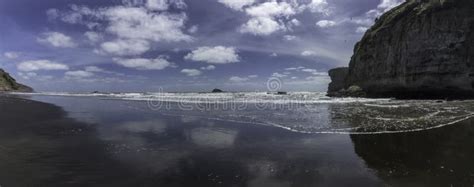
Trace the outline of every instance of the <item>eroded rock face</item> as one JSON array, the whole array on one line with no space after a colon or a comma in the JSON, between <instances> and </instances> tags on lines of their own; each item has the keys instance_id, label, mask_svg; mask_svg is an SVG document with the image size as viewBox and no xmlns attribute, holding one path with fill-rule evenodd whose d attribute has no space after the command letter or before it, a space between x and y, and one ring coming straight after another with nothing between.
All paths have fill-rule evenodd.
<instances>
[{"instance_id":1,"label":"eroded rock face","mask_svg":"<svg viewBox=\"0 0 474 187\"><path fill-rule=\"evenodd\" d=\"M339 68L331 69L328 73L332 81L329 85L328 90L328 96L334 97L338 97L343 96L341 92L341 91L345 89L345 80L348 74L349 70L349 68L343 67L341 68Z\"/></svg>"},{"instance_id":2,"label":"eroded rock face","mask_svg":"<svg viewBox=\"0 0 474 187\"><path fill-rule=\"evenodd\" d=\"M368 30L362 39L355 47L353 56L349 65L349 71L344 83L344 89L356 85L362 88L369 97L427 98L465 97L474 98L474 0L409 0L380 17L373 27Z\"/></svg>"},{"instance_id":3,"label":"eroded rock face","mask_svg":"<svg viewBox=\"0 0 474 187\"><path fill-rule=\"evenodd\" d=\"M2 69L0 69L0 92L10 91L25 92L33 92L33 89L29 87L22 84L17 83L15 79L13 78L6 72Z\"/></svg>"}]
</instances>

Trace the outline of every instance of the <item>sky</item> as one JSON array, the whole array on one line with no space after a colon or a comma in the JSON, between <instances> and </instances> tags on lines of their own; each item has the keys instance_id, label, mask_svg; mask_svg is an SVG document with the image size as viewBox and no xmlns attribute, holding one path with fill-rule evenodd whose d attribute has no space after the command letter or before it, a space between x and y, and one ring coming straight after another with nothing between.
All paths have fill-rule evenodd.
<instances>
[{"instance_id":1,"label":"sky","mask_svg":"<svg viewBox=\"0 0 474 187\"><path fill-rule=\"evenodd\" d=\"M87 92L94 91L133 92L154 92L158 91L183 92L207 91L218 88L228 91L266 91L270 81L278 80L280 91L325 91L330 80L326 72L331 68L348 65L355 44L380 15L401 3L402 0L183 0L0 0L0 67L7 71L20 82L28 85L39 91Z\"/></svg>"}]
</instances>

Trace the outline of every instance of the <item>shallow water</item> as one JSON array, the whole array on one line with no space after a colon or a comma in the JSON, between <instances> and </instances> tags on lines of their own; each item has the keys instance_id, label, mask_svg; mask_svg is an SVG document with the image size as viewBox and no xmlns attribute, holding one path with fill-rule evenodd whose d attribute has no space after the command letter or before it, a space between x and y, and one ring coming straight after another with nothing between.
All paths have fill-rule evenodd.
<instances>
[{"instance_id":1,"label":"shallow water","mask_svg":"<svg viewBox=\"0 0 474 187\"><path fill-rule=\"evenodd\" d=\"M270 126L282 128L295 132L313 134L323 133L334 134L374 134L419 131L442 127L474 117L474 101L453 101L449 102L432 100L420 101L381 99L347 98L326 98L325 93L313 92L296 92L285 95L276 95L259 92L242 92L240 93L113 93L107 94L103 93L93 94L45 93L32 94L37 97L56 96L83 98L92 98L106 100L116 100L135 101L140 104L135 106L136 110L150 111L151 110L163 115L182 116Z\"/></svg>"},{"instance_id":2,"label":"shallow water","mask_svg":"<svg viewBox=\"0 0 474 187\"><path fill-rule=\"evenodd\" d=\"M111 99L107 97L64 97L34 95L31 99L54 104L63 108L69 117L79 122L67 128L57 132L49 123L39 123L42 128L26 132L13 128L20 136L3 136L0 140L0 185L15 186L35 185L52 186L257 186L451 186L472 186L474 182L474 130L473 121L469 119L473 105L470 101L447 102L378 100L355 100L340 102L317 102L289 107L280 103L267 108L260 108L264 105L248 105L243 109L236 109L220 103L212 103L202 106L195 102L185 108L166 102L159 104L166 107L156 108L156 103L126 99ZM58 138L54 132L67 133L66 137ZM25 177L24 175L36 176L26 180L14 180Z\"/></svg>"}]
</instances>

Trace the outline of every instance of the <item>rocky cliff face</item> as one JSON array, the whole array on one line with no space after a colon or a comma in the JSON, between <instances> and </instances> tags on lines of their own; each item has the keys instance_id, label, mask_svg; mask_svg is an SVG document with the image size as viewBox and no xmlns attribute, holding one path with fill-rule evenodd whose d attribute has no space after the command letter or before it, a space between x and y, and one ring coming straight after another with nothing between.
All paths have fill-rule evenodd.
<instances>
[{"instance_id":1,"label":"rocky cliff face","mask_svg":"<svg viewBox=\"0 0 474 187\"><path fill-rule=\"evenodd\" d=\"M33 89L27 86L17 83L16 80L12 78L9 74L2 69L0 69L0 92L10 91L25 92L32 92L33 90Z\"/></svg>"},{"instance_id":2,"label":"rocky cliff face","mask_svg":"<svg viewBox=\"0 0 474 187\"><path fill-rule=\"evenodd\" d=\"M474 97L474 0L409 0L408 1L381 16L372 28L367 31L361 41L356 44L353 56L349 65L348 73L343 82L340 82L340 77L332 76L333 80L343 85L346 89L355 85L361 87L369 97L427 98L464 97ZM330 87L329 94L339 92Z\"/></svg>"}]
</instances>

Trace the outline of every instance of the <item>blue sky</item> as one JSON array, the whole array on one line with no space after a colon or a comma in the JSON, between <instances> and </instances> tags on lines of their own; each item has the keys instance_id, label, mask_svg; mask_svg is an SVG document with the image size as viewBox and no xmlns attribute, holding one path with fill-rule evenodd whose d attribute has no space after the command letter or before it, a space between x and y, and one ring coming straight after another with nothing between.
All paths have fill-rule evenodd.
<instances>
[{"instance_id":1,"label":"blue sky","mask_svg":"<svg viewBox=\"0 0 474 187\"><path fill-rule=\"evenodd\" d=\"M84 92L97 90L102 91L175 91L207 91L217 87L231 91L265 91L267 80L277 77L283 84L281 89L289 91L325 91L330 81L326 71L334 67L347 65L353 52L353 46L362 36L365 30L373 24L373 20L384 12L401 3L401 0L201 0L15 0L0 0L0 67L11 73L18 81L34 87L38 91L67 91Z\"/></svg>"}]
</instances>

